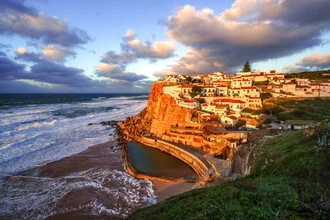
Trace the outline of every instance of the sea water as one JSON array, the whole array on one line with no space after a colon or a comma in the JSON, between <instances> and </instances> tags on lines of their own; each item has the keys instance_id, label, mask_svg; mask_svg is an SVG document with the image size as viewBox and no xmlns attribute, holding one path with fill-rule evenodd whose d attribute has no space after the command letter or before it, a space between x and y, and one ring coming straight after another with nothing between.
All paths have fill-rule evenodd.
<instances>
[{"instance_id":1,"label":"sea water","mask_svg":"<svg viewBox=\"0 0 330 220\"><path fill-rule=\"evenodd\" d=\"M113 127L99 125L101 121L123 120L127 117L135 115L145 108L149 94L5 94L0 97L0 175L16 175L26 170L40 166L86 150L90 146L107 142L113 140ZM59 177L25 178L10 178L0 177L0 218L33 219L43 219L53 215L72 212L88 215L99 215L120 218L124 217L137 207L144 206L155 202L155 196L152 189L152 183L147 180L138 180L129 175L122 169L111 169L104 167L98 167Z\"/></svg>"}]
</instances>

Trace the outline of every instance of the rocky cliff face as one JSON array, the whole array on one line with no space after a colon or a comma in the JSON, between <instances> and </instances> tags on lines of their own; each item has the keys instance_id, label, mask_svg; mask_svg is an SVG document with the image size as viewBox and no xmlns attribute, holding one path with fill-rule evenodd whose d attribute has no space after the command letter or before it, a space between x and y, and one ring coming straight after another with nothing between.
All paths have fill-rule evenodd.
<instances>
[{"instance_id":1,"label":"rocky cliff face","mask_svg":"<svg viewBox=\"0 0 330 220\"><path fill-rule=\"evenodd\" d=\"M147 106L143 111L136 116L132 117L128 117L125 121L119 124L122 131L127 140L131 140L136 136L146 135L150 133L158 137L162 137L165 132L170 130L171 126L179 123L180 122L190 122L192 117L192 110L185 108L181 107L177 105L175 99L169 95L163 93L163 89L164 83L158 82L153 84Z\"/></svg>"}]
</instances>

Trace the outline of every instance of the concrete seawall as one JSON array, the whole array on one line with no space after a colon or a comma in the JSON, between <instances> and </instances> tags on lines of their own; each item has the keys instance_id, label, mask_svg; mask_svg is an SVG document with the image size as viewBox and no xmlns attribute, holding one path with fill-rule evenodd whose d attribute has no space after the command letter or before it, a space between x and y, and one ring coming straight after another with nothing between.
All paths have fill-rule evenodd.
<instances>
[{"instance_id":1,"label":"concrete seawall","mask_svg":"<svg viewBox=\"0 0 330 220\"><path fill-rule=\"evenodd\" d=\"M161 140L157 140L145 137L135 137L135 140L145 145L158 149L171 155L177 158L182 161L188 165L196 172L199 177L201 181L209 181L211 180L210 176L210 172L208 168L203 161L191 153L176 146L167 142Z\"/></svg>"}]
</instances>

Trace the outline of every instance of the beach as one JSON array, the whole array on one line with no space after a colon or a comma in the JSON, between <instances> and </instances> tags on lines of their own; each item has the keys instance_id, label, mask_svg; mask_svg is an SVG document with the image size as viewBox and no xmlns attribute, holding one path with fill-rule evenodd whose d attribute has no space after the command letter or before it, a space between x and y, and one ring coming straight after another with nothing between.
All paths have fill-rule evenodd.
<instances>
[{"instance_id":1,"label":"beach","mask_svg":"<svg viewBox=\"0 0 330 220\"><path fill-rule=\"evenodd\" d=\"M22 188L23 192L29 192L32 196L47 193L56 203L49 202L47 198L38 202L45 201L45 205L41 205L41 211L33 210L35 215L27 215L28 209L24 208L16 210L10 217L24 217L34 216L45 217L50 219L77 218L100 218L105 217L115 219L121 219L138 209L164 200L170 197L187 191L196 187L197 183L182 183L142 180L138 180L126 173L124 166L123 152L115 140L102 144L92 146L80 153L40 166L21 172L16 175L6 177L2 184L11 184L12 188ZM82 186L76 186L69 189L65 189L62 196L50 195L51 194L59 193L58 185L64 185L64 181L68 186L68 182L72 182L76 185L79 184ZM54 186L54 189L47 189L49 185ZM113 178L112 173L117 174L117 178ZM17 197L24 198L19 192ZM34 190L29 189L33 186Z\"/></svg>"}]
</instances>

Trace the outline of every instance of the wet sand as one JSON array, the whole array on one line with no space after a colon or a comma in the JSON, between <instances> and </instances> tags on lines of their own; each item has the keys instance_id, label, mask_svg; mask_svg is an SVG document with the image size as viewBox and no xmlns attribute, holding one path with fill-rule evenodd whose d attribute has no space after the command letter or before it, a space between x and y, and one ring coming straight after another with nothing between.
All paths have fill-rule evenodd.
<instances>
[{"instance_id":1,"label":"wet sand","mask_svg":"<svg viewBox=\"0 0 330 220\"><path fill-rule=\"evenodd\" d=\"M105 167L110 169L114 169L124 171L124 159L121 157L123 153L121 149L117 145L117 141L112 141L92 146L80 153L64 158L60 160L49 163L45 165L36 167L26 171L19 173L19 175L33 176L50 177L60 177L65 176L70 174L87 170L92 168Z\"/></svg>"}]
</instances>

